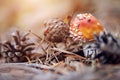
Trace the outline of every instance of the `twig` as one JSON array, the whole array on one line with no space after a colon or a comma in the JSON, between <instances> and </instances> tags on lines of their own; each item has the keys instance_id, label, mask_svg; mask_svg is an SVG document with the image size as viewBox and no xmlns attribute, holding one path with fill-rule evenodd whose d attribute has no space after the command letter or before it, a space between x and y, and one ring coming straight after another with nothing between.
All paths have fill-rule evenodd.
<instances>
[{"instance_id":1,"label":"twig","mask_svg":"<svg viewBox=\"0 0 120 80\"><path fill-rule=\"evenodd\" d=\"M53 55L57 61L58 63L59 61L57 57L53 51Z\"/></svg>"},{"instance_id":2,"label":"twig","mask_svg":"<svg viewBox=\"0 0 120 80\"><path fill-rule=\"evenodd\" d=\"M28 64L32 62L30 60L29 57L26 56L24 57L28 60Z\"/></svg>"},{"instance_id":3,"label":"twig","mask_svg":"<svg viewBox=\"0 0 120 80\"><path fill-rule=\"evenodd\" d=\"M30 30L28 31L31 33L40 40L42 40L42 38L41 37Z\"/></svg>"},{"instance_id":4,"label":"twig","mask_svg":"<svg viewBox=\"0 0 120 80\"><path fill-rule=\"evenodd\" d=\"M72 55L74 55L80 58L81 59L82 59L86 60L87 59L83 57L74 53L67 51L56 48L51 48L51 50L53 50L61 52Z\"/></svg>"}]
</instances>

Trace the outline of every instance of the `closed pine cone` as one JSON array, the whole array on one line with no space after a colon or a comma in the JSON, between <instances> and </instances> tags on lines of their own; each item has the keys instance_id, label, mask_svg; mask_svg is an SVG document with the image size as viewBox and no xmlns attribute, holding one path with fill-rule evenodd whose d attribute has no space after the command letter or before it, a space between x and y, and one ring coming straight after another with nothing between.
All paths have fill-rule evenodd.
<instances>
[{"instance_id":1,"label":"closed pine cone","mask_svg":"<svg viewBox=\"0 0 120 80\"><path fill-rule=\"evenodd\" d=\"M59 42L57 43L61 42L65 42L67 38L69 35L69 28L68 24L64 23L65 22L60 19L56 18L57 19L51 19L46 22L45 23L45 27L47 28L44 33L45 39L51 42Z\"/></svg>"}]
</instances>

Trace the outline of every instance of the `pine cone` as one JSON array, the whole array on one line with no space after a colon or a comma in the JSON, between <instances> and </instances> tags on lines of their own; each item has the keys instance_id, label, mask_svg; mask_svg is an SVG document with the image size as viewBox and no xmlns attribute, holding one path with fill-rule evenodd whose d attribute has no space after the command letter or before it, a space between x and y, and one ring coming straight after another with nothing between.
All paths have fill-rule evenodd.
<instances>
[{"instance_id":1,"label":"pine cone","mask_svg":"<svg viewBox=\"0 0 120 80\"><path fill-rule=\"evenodd\" d=\"M95 36L96 43L91 44L87 44L84 48L84 51L85 57L89 57L94 60L94 59L98 59L101 64L119 64L120 62L120 45L119 40L113 37L114 36L109 33L106 33L102 32L101 31L100 36L96 35Z\"/></svg>"},{"instance_id":2,"label":"pine cone","mask_svg":"<svg viewBox=\"0 0 120 80\"><path fill-rule=\"evenodd\" d=\"M96 34L95 36L97 43L98 49L99 47L102 51L100 54L96 55L94 59L99 59L99 61L103 64L119 64L120 62L120 41L119 43L120 40L113 37L114 36L109 33L105 34L107 33L101 33L99 38Z\"/></svg>"},{"instance_id":3,"label":"pine cone","mask_svg":"<svg viewBox=\"0 0 120 80\"><path fill-rule=\"evenodd\" d=\"M98 47L95 43L89 43L85 45L84 44L83 49L84 55L86 58L93 59L97 54L101 53L101 49L99 48Z\"/></svg>"},{"instance_id":4,"label":"pine cone","mask_svg":"<svg viewBox=\"0 0 120 80\"><path fill-rule=\"evenodd\" d=\"M46 22L45 23L45 27L47 28L44 33L45 39L51 42L65 42L67 37L69 36L69 28L67 24L62 21L63 20L56 18L58 19L51 19Z\"/></svg>"},{"instance_id":5,"label":"pine cone","mask_svg":"<svg viewBox=\"0 0 120 80\"><path fill-rule=\"evenodd\" d=\"M34 50L34 46L35 44L29 41L29 38L27 36L30 34L28 33L23 35L19 33L21 32L17 31L13 33L12 36L13 39L12 39L8 41L4 41L6 42L2 43L2 47L1 52L2 56L5 58L6 62L26 62L27 60L25 56L26 56L31 53L33 53L30 51Z\"/></svg>"}]
</instances>

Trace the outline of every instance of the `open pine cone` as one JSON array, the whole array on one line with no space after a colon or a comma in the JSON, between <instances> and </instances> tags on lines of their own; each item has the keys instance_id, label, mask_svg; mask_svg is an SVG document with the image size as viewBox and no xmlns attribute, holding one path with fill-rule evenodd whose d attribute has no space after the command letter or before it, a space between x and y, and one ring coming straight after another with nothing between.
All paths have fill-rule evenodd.
<instances>
[{"instance_id":1,"label":"open pine cone","mask_svg":"<svg viewBox=\"0 0 120 80\"><path fill-rule=\"evenodd\" d=\"M119 43L120 40L115 38L112 34L108 33L101 33L99 38L96 34L95 36L97 43L98 48L102 50L102 52L97 55L96 55L94 59L99 59L99 61L103 64L119 64L120 62L120 41Z\"/></svg>"},{"instance_id":2,"label":"open pine cone","mask_svg":"<svg viewBox=\"0 0 120 80\"><path fill-rule=\"evenodd\" d=\"M101 31L100 36L96 35L95 36L96 43L86 45L86 47L84 47L84 53L85 57L89 57L94 60L94 59L98 59L101 64L119 64L120 62L120 43L119 42L120 40L113 37L114 36L109 33L106 33L102 32Z\"/></svg>"},{"instance_id":3,"label":"open pine cone","mask_svg":"<svg viewBox=\"0 0 120 80\"><path fill-rule=\"evenodd\" d=\"M26 57L27 55L32 53L32 49L33 51L35 47L33 46L35 45L32 41L31 43L28 37L26 37L30 34L28 33L27 33L23 35L21 32L21 35L19 31L15 31L17 32L12 33L12 37L13 39L6 41L5 42L0 45L2 45L1 49L1 53L3 57L4 59L5 57L6 62L26 62L27 61Z\"/></svg>"},{"instance_id":4,"label":"open pine cone","mask_svg":"<svg viewBox=\"0 0 120 80\"><path fill-rule=\"evenodd\" d=\"M47 28L44 33L45 39L51 42L65 42L67 37L69 36L69 28L67 24L65 23L63 23L65 22L60 19L56 18L55 19L51 19L46 22L45 23L45 27Z\"/></svg>"}]
</instances>

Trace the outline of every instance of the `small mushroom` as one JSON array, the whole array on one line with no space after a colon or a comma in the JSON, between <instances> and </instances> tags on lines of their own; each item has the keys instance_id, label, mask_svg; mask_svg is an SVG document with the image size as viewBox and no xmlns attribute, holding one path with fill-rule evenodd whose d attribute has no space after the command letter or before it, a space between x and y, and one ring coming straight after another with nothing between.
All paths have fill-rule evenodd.
<instances>
[{"instance_id":1,"label":"small mushroom","mask_svg":"<svg viewBox=\"0 0 120 80\"><path fill-rule=\"evenodd\" d=\"M78 14L73 20L70 25L70 37L72 37L75 42L76 40L82 42L86 43L87 42L93 40L94 40L94 34L96 33L98 36L100 32L104 32L104 28L100 23L97 18L96 18L92 15L89 13L86 13L82 14Z\"/></svg>"}]
</instances>

